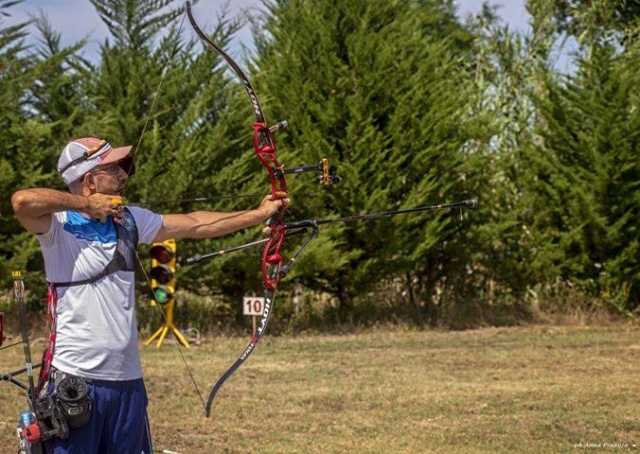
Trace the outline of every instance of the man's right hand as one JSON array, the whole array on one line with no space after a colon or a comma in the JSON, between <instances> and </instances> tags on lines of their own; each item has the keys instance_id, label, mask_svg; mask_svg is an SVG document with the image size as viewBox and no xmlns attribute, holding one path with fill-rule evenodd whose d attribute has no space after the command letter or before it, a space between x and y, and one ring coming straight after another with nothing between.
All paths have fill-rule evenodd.
<instances>
[{"instance_id":1,"label":"man's right hand","mask_svg":"<svg viewBox=\"0 0 640 454\"><path fill-rule=\"evenodd\" d=\"M122 204L122 197L99 193L95 193L88 196L87 215L89 215L91 219L95 219L102 223L106 223L108 215L110 215L116 218L122 214L123 205Z\"/></svg>"}]
</instances>

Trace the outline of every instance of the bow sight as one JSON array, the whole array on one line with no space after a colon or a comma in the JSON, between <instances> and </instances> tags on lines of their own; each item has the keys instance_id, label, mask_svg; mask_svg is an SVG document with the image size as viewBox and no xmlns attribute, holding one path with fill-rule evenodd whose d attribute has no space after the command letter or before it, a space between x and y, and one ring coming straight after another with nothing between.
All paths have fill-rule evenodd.
<instances>
[{"instance_id":1,"label":"bow sight","mask_svg":"<svg viewBox=\"0 0 640 454\"><path fill-rule=\"evenodd\" d=\"M323 186L329 186L337 183L341 181L342 177L334 173L333 169L329 166L330 160L324 157L318 164L310 165L302 165L291 168L286 168L282 165L273 171L276 178L281 178L285 175L306 172L311 172L315 171L320 173L318 180ZM288 121L279 121L268 128L270 133L273 133L279 130L288 128Z\"/></svg>"},{"instance_id":2,"label":"bow sight","mask_svg":"<svg viewBox=\"0 0 640 454\"><path fill-rule=\"evenodd\" d=\"M329 160L327 158L323 158L318 164L310 165L302 165L290 168L285 168L282 166L274 171L275 178L280 178L286 174L293 174L305 172L319 172L318 181L324 186L329 186L338 183L342 181L342 177L334 173L329 164Z\"/></svg>"}]
</instances>

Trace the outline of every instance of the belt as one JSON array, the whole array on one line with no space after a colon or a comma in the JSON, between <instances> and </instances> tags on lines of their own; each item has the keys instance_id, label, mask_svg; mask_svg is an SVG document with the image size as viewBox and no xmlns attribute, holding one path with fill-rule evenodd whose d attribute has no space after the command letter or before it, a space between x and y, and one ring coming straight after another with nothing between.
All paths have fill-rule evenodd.
<instances>
[{"instance_id":1,"label":"belt","mask_svg":"<svg viewBox=\"0 0 640 454\"><path fill-rule=\"evenodd\" d=\"M77 377L75 376L74 375L67 373L63 372L53 367L52 367L50 372L50 376L51 378L54 382L58 382L62 380L67 377ZM93 381L92 379L82 378L83 377L78 377L79 379L80 378L87 383L92 383Z\"/></svg>"}]
</instances>

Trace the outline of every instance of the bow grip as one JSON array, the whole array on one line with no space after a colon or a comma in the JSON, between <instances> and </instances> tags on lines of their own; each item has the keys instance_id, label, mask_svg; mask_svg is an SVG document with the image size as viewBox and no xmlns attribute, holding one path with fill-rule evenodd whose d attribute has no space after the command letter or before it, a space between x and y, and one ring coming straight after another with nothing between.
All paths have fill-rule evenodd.
<instances>
[{"instance_id":1,"label":"bow grip","mask_svg":"<svg viewBox=\"0 0 640 454\"><path fill-rule=\"evenodd\" d=\"M272 228L272 226L276 226L281 223L282 216L284 208L285 207L280 207L272 216L265 221L266 226L270 228Z\"/></svg>"}]
</instances>

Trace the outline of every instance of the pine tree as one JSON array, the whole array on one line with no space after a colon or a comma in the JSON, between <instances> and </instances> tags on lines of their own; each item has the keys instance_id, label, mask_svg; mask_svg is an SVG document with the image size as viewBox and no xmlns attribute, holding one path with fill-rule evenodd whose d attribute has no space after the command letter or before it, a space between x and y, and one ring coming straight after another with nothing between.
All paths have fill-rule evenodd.
<instances>
[{"instance_id":1,"label":"pine tree","mask_svg":"<svg viewBox=\"0 0 640 454\"><path fill-rule=\"evenodd\" d=\"M535 130L537 115L534 99L541 93L546 80L554 77L551 50L557 38L557 30L548 19L549 13L543 1L537 6L530 3L532 34L524 36L511 30L498 19L494 9L486 7L470 24L476 36L477 53L472 63L475 88L471 91L468 115L469 134L473 139L466 144L472 163L474 183L478 189L480 208L473 213L473 232L468 237L469 260L465 263L470 267L465 277L461 274L456 289L462 300L464 291L473 304L457 309L466 309L457 317L470 324L481 322L498 323L510 323L519 318L532 316L528 296L531 290L542 278L532 265L538 247L531 233L534 214L531 207L537 195L526 185L530 174L529 155L538 155L537 145L539 138Z\"/></svg>"},{"instance_id":2,"label":"pine tree","mask_svg":"<svg viewBox=\"0 0 640 454\"><path fill-rule=\"evenodd\" d=\"M463 176L459 116L464 104L464 54L469 51L468 35L456 22L451 2L373 1L274 1L262 28L266 32L258 37L256 62L260 84L267 87L269 108L274 118L290 120L290 130L282 140L282 162L313 162L326 155L335 162L344 179L340 185L318 194L303 175L289 179L295 203L292 214L301 219L372 212L455 200L469 196L461 183ZM419 260L436 267L443 243L454 231L441 216L433 215L322 228L321 237L297 267L295 276L311 288L331 293L340 301L338 320L354 320L357 296L369 294L383 279L402 278Z\"/></svg>"},{"instance_id":3,"label":"pine tree","mask_svg":"<svg viewBox=\"0 0 640 454\"><path fill-rule=\"evenodd\" d=\"M638 214L638 181L639 177L637 120L638 79L635 68L638 60L637 46L631 42L622 47L610 38L620 24L616 18L602 14L598 4L584 10L574 11L573 24L580 24L582 37L577 55L575 72L561 79L547 79L544 90L535 102L539 115L537 126L542 139L538 148L539 153L528 155L526 164L532 170L527 186L537 195L531 207L535 214L532 232L536 239L536 255L531 265L535 269L544 271L543 276L548 282L559 276L570 285L574 285L591 297L621 311L637 307L640 293L638 278L638 238L636 218ZM592 23L585 18L601 19Z\"/></svg>"},{"instance_id":4,"label":"pine tree","mask_svg":"<svg viewBox=\"0 0 640 454\"><path fill-rule=\"evenodd\" d=\"M11 8L22 1L0 1L0 170L3 176L0 182L0 192L3 196L0 202L0 245L0 253L4 259L0 261L0 281L9 285L11 275L10 271L16 269L25 269L26 265L34 260L38 251L35 239L22 230L14 216L10 201L11 194L31 179L30 170L38 168L40 162L25 153L24 140L30 137L29 132L37 132L37 126L28 120L31 116L24 95L33 82L32 74L35 63L34 59L27 54L27 47L24 39L27 35L27 28L30 22L25 22L6 26L3 19L11 14ZM40 150L34 150L35 156Z\"/></svg>"}]
</instances>

